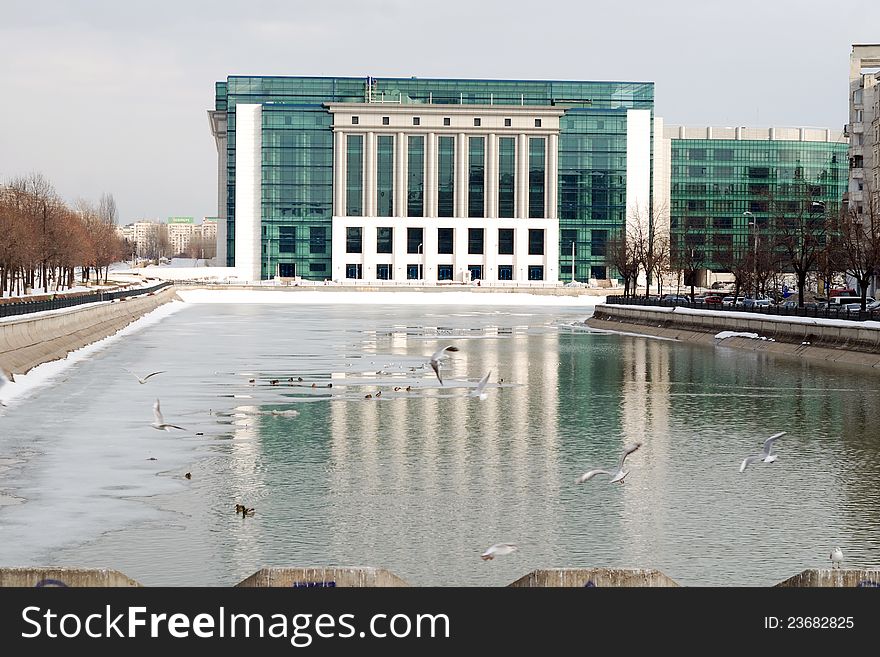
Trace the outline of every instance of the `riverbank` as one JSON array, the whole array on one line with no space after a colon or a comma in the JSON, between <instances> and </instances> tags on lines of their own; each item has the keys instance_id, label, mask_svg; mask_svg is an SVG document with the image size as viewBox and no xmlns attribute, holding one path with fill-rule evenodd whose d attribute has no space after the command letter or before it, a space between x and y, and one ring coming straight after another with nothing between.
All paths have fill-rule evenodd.
<instances>
[{"instance_id":1,"label":"riverbank","mask_svg":"<svg viewBox=\"0 0 880 657\"><path fill-rule=\"evenodd\" d=\"M65 358L69 353L108 337L176 297L176 292L172 286L151 294L25 315L0 321L0 371L11 378L17 375L22 375L41 364Z\"/></svg>"},{"instance_id":2,"label":"riverbank","mask_svg":"<svg viewBox=\"0 0 880 657\"><path fill-rule=\"evenodd\" d=\"M597 329L628 332L711 346L719 345L760 352L764 352L852 365L880 367L880 323L801 317L782 317L732 312L717 312L679 307L669 308L598 304L595 309L593 316L585 321L586 326Z\"/></svg>"}]
</instances>

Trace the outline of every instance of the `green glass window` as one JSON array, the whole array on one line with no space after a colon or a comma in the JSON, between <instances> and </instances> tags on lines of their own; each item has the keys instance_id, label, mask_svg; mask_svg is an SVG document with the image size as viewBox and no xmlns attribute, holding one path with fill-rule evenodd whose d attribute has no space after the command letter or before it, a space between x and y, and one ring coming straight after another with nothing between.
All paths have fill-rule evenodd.
<instances>
[{"instance_id":1,"label":"green glass window","mask_svg":"<svg viewBox=\"0 0 880 657\"><path fill-rule=\"evenodd\" d=\"M468 228L468 254L483 254L484 250L484 228Z\"/></svg>"},{"instance_id":2,"label":"green glass window","mask_svg":"<svg viewBox=\"0 0 880 657\"><path fill-rule=\"evenodd\" d=\"M438 217L454 217L455 203L454 199L455 187L454 181L455 171L454 159L455 155L455 137L440 136L438 140Z\"/></svg>"},{"instance_id":3,"label":"green glass window","mask_svg":"<svg viewBox=\"0 0 880 657\"><path fill-rule=\"evenodd\" d=\"M470 137L468 156L469 165L468 178L468 217L485 217L484 202L485 174L485 139L481 137Z\"/></svg>"},{"instance_id":4,"label":"green glass window","mask_svg":"<svg viewBox=\"0 0 880 657\"><path fill-rule=\"evenodd\" d=\"M394 205L393 201L394 191L394 137L390 135L379 135L377 139L377 216L384 217L394 216Z\"/></svg>"},{"instance_id":5,"label":"green glass window","mask_svg":"<svg viewBox=\"0 0 880 657\"><path fill-rule=\"evenodd\" d=\"M438 228L438 254L453 254L454 250L454 228Z\"/></svg>"},{"instance_id":6,"label":"green glass window","mask_svg":"<svg viewBox=\"0 0 880 657\"><path fill-rule=\"evenodd\" d=\"M501 137L499 141L499 169L498 192L498 216L502 218L514 218L515 210L515 138Z\"/></svg>"},{"instance_id":7,"label":"green glass window","mask_svg":"<svg viewBox=\"0 0 880 657\"><path fill-rule=\"evenodd\" d=\"M415 228L410 226L407 230L407 254L423 254L423 239L424 233L423 228L419 227Z\"/></svg>"},{"instance_id":8,"label":"green glass window","mask_svg":"<svg viewBox=\"0 0 880 657\"><path fill-rule=\"evenodd\" d=\"M388 254L392 253L393 247L393 227L377 227L377 253L383 254Z\"/></svg>"},{"instance_id":9,"label":"green glass window","mask_svg":"<svg viewBox=\"0 0 880 657\"><path fill-rule=\"evenodd\" d=\"M606 256L606 248L608 237L608 230L591 230L591 254L594 256Z\"/></svg>"},{"instance_id":10,"label":"green glass window","mask_svg":"<svg viewBox=\"0 0 880 657\"><path fill-rule=\"evenodd\" d=\"M528 234L528 255L544 255L544 229L529 229Z\"/></svg>"},{"instance_id":11,"label":"green glass window","mask_svg":"<svg viewBox=\"0 0 880 657\"><path fill-rule=\"evenodd\" d=\"M514 229L499 229L498 234L499 243L498 250L499 255L514 255Z\"/></svg>"},{"instance_id":12,"label":"green glass window","mask_svg":"<svg viewBox=\"0 0 880 657\"><path fill-rule=\"evenodd\" d=\"M295 226L279 226L279 238L278 249L279 253L285 253L289 254L295 252Z\"/></svg>"},{"instance_id":13,"label":"green glass window","mask_svg":"<svg viewBox=\"0 0 880 657\"><path fill-rule=\"evenodd\" d=\"M529 218L541 218L545 216L544 206L545 188L545 138L529 138Z\"/></svg>"},{"instance_id":14,"label":"green glass window","mask_svg":"<svg viewBox=\"0 0 880 657\"><path fill-rule=\"evenodd\" d=\"M362 253L362 231L361 227L348 227L346 230L346 253Z\"/></svg>"},{"instance_id":15,"label":"green glass window","mask_svg":"<svg viewBox=\"0 0 880 657\"><path fill-rule=\"evenodd\" d=\"M309 236L309 254L326 254L326 227L320 226L311 226Z\"/></svg>"},{"instance_id":16,"label":"green glass window","mask_svg":"<svg viewBox=\"0 0 880 657\"><path fill-rule=\"evenodd\" d=\"M347 135L346 172L346 216L363 216L363 186L364 152L362 135Z\"/></svg>"},{"instance_id":17,"label":"green glass window","mask_svg":"<svg viewBox=\"0 0 880 657\"><path fill-rule=\"evenodd\" d=\"M424 157L425 153L424 136L409 136L408 141L408 178L407 201L407 217L424 217Z\"/></svg>"}]
</instances>

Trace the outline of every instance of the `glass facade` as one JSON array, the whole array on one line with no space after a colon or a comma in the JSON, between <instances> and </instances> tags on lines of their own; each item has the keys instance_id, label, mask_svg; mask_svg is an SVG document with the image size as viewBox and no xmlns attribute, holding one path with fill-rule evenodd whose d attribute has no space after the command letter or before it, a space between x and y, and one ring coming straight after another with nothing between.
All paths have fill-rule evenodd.
<instances>
[{"instance_id":1,"label":"glass facade","mask_svg":"<svg viewBox=\"0 0 880 657\"><path fill-rule=\"evenodd\" d=\"M485 217L484 195L485 181L485 139L481 137L470 137L468 141L468 160L469 164L468 177L468 217Z\"/></svg>"},{"instance_id":2,"label":"glass facade","mask_svg":"<svg viewBox=\"0 0 880 657\"><path fill-rule=\"evenodd\" d=\"M515 168L515 149L516 139L511 137L500 137L498 141L499 160L498 171L499 175L498 184L498 215L502 218L513 218L515 211L515 185L516 181Z\"/></svg>"},{"instance_id":3,"label":"glass facade","mask_svg":"<svg viewBox=\"0 0 880 657\"><path fill-rule=\"evenodd\" d=\"M529 218L541 218L545 216L545 178L546 150L544 138L529 138L529 160L528 164L529 170Z\"/></svg>"},{"instance_id":4,"label":"glass facade","mask_svg":"<svg viewBox=\"0 0 880 657\"><path fill-rule=\"evenodd\" d=\"M320 280L326 278L332 267L326 242L332 229L332 178L333 148L332 117L325 104L335 102L393 102L407 105L430 104L468 105L557 106L566 109L560 120L558 214L560 227L577 231L576 275L583 281L595 266L605 266L604 257L592 253L592 229L607 231L609 240L623 228L625 211L626 109L653 109L653 83L617 82L386 78L361 78L315 77L231 76L215 85L215 110L227 112L226 205L227 227L227 265L235 265L234 249L236 120L235 109L239 103L262 104L262 169L263 277L273 273L281 255L279 226L294 226L293 233L285 232L284 249L289 249L289 234L293 234L293 252L284 251L282 262L293 264L299 275ZM407 208L394 208L394 136L377 136L377 216L425 216L423 188L420 214L417 185L413 185L414 170L405 178ZM455 137L439 136L437 149L438 211L439 217L454 217L454 181ZM364 138L346 142L346 215L363 214ZM513 168L514 139L499 138L498 208L500 217L514 216L515 172ZM533 198L528 207L530 216L545 216L546 188L537 179L547 162L532 163L532 149L539 147L529 144L529 186ZM467 195L465 211L485 211L485 164L482 187ZM562 280L570 276L571 263L562 252L559 267ZM419 158L408 148L408 163ZM471 168L468 181L478 176ZM476 165L469 156L466 166Z\"/></svg>"},{"instance_id":5,"label":"glass facade","mask_svg":"<svg viewBox=\"0 0 880 657\"><path fill-rule=\"evenodd\" d=\"M424 136L409 136L408 141L408 169L407 210L407 217L424 217L424 208L425 140Z\"/></svg>"},{"instance_id":6,"label":"glass facade","mask_svg":"<svg viewBox=\"0 0 880 657\"><path fill-rule=\"evenodd\" d=\"M453 217L455 209L455 137L440 136L438 142L438 217Z\"/></svg>"},{"instance_id":7,"label":"glass facade","mask_svg":"<svg viewBox=\"0 0 880 657\"><path fill-rule=\"evenodd\" d=\"M360 135L347 135L346 160L346 216L363 216L364 164L364 137Z\"/></svg>"},{"instance_id":8,"label":"glass facade","mask_svg":"<svg viewBox=\"0 0 880 657\"><path fill-rule=\"evenodd\" d=\"M394 217L394 136L388 135L380 135L376 139L377 168L376 172L377 188L377 216L384 217Z\"/></svg>"},{"instance_id":9,"label":"glass facade","mask_svg":"<svg viewBox=\"0 0 880 657\"><path fill-rule=\"evenodd\" d=\"M836 212L848 183L847 143L755 140L672 139L670 214L671 244L676 253L692 248L699 252L696 260L705 268L715 271L728 271L732 254L745 251L754 239L754 227L749 226L750 220L756 223L759 231L771 231L780 218L802 219L807 204L817 201L825 204L826 212Z\"/></svg>"}]
</instances>

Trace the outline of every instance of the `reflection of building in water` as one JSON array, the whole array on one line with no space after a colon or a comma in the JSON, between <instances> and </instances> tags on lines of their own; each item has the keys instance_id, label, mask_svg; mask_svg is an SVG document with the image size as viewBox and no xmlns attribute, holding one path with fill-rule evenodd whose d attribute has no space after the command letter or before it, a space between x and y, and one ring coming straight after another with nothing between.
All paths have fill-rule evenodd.
<instances>
[{"instance_id":1,"label":"reflection of building in water","mask_svg":"<svg viewBox=\"0 0 880 657\"><path fill-rule=\"evenodd\" d=\"M623 498L624 513L631 521L622 523L621 529L627 537L621 542L626 558L634 558L651 552L651 546L644 543L648 537L663 535L667 530L668 518L666 512L670 505L664 498L669 473L670 447L670 350L669 345L657 340L631 338L621 340L621 365L623 372L620 421L623 443L642 442L642 448L627 459L627 469L636 469L636 473L626 479ZM649 497L652 503L647 507L643 501ZM655 531L645 530L653 524Z\"/></svg>"},{"instance_id":2,"label":"reflection of building in water","mask_svg":"<svg viewBox=\"0 0 880 657\"><path fill-rule=\"evenodd\" d=\"M340 558L369 559L370 554L388 554L389 543L427 555L437 550L430 543L441 540L444 551L467 556L500 531L509 540L521 540L507 533L532 525L531 518L551 518L558 488L558 400L557 335L465 338L453 334L427 339L422 335L393 331L377 338L377 368L387 362L426 362L429 354L447 343L460 347L443 362L444 386L439 385L430 368L377 377L375 383L347 388L346 399L329 403L331 446L329 485L333 502L326 510L333 543L328 552ZM468 396L478 381L491 370L488 398L484 401ZM382 389L382 398L364 399L364 394ZM411 392L393 391L394 385L412 385ZM496 386L500 376L507 387ZM531 433L529 427L539 427L539 433Z\"/></svg>"}]
</instances>

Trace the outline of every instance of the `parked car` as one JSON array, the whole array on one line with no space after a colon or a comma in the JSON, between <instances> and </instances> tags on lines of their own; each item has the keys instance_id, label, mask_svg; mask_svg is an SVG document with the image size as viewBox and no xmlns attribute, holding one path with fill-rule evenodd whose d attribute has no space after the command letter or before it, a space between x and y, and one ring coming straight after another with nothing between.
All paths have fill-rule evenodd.
<instances>
[{"instance_id":1,"label":"parked car","mask_svg":"<svg viewBox=\"0 0 880 657\"><path fill-rule=\"evenodd\" d=\"M668 294L663 296L662 301L667 303L682 304L690 304L690 300L688 296Z\"/></svg>"},{"instance_id":2,"label":"parked car","mask_svg":"<svg viewBox=\"0 0 880 657\"><path fill-rule=\"evenodd\" d=\"M743 308L763 307L767 307L771 305L771 301L766 298L751 299L750 297L743 300Z\"/></svg>"},{"instance_id":3,"label":"parked car","mask_svg":"<svg viewBox=\"0 0 880 657\"><path fill-rule=\"evenodd\" d=\"M707 305L722 305L722 297L715 295L712 295L704 297L703 302Z\"/></svg>"},{"instance_id":4,"label":"parked car","mask_svg":"<svg viewBox=\"0 0 880 657\"><path fill-rule=\"evenodd\" d=\"M880 310L880 300L876 300L866 305L866 310L872 311L876 311Z\"/></svg>"},{"instance_id":5,"label":"parked car","mask_svg":"<svg viewBox=\"0 0 880 657\"><path fill-rule=\"evenodd\" d=\"M735 304L736 300L736 298L732 296L726 296L722 298L722 305L726 307L731 307Z\"/></svg>"},{"instance_id":6,"label":"parked car","mask_svg":"<svg viewBox=\"0 0 880 657\"><path fill-rule=\"evenodd\" d=\"M861 296L838 296L836 297L832 297L831 302L833 304L844 305L856 303L861 304ZM866 300L866 304L874 302L876 300L872 297L867 295Z\"/></svg>"}]
</instances>

